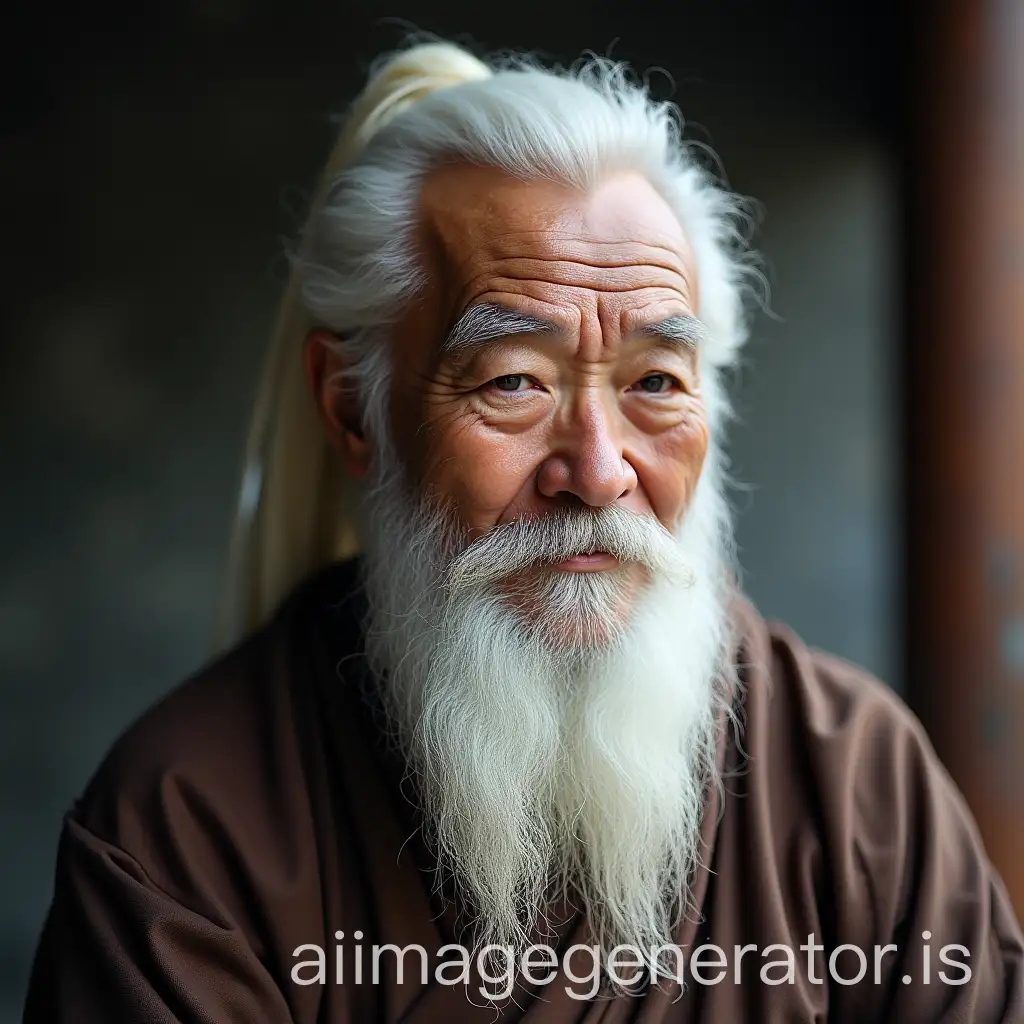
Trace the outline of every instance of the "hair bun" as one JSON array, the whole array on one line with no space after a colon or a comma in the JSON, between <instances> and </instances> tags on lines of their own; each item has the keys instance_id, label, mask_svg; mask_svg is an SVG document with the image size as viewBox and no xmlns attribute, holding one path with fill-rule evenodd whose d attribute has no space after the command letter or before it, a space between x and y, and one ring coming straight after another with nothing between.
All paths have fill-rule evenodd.
<instances>
[{"instance_id":1,"label":"hair bun","mask_svg":"<svg viewBox=\"0 0 1024 1024\"><path fill-rule=\"evenodd\" d=\"M432 42L416 45L391 56L374 68L365 87L354 103L348 115L342 137L344 161L350 159L364 147L371 137L394 117L430 93L465 82L489 78L493 73L488 66L467 51L450 43Z\"/></svg>"}]
</instances>

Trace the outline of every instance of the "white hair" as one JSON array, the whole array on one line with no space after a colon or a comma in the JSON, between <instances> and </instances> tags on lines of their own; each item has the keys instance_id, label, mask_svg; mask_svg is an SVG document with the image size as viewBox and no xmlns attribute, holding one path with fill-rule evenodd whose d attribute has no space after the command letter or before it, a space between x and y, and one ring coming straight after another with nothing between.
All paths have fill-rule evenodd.
<instances>
[{"instance_id":1,"label":"white hair","mask_svg":"<svg viewBox=\"0 0 1024 1024\"><path fill-rule=\"evenodd\" d=\"M682 138L682 120L672 103L655 101L623 65L592 56L567 69L546 69L520 57L485 63L455 45L435 42L416 45L381 61L353 107L321 181L301 242L292 258L292 276L281 309L252 424L221 625L221 642L229 642L261 622L295 584L324 564L359 548L353 521L352 488L332 459L301 370L301 340L310 326L323 325L342 336L369 435L381 436L386 419L390 363L387 331L425 282L414 240L420 187L428 172L443 163L462 162L498 168L524 181L542 179L589 190L614 172L639 171L671 206L692 247L697 273L700 317L709 334L699 353L712 445L729 410L719 372L733 363L746 336L742 296L754 273L745 244L746 212L742 201L719 186Z\"/></svg>"}]
</instances>

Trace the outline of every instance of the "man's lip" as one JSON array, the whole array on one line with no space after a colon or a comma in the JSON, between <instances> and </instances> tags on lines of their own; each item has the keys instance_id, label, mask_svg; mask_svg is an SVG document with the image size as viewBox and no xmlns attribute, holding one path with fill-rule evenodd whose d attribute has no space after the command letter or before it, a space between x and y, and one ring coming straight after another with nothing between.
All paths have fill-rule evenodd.
<instances>
[{"instance_id":1,"label":"man's lip","mask_svg":"<svg viewBox=\"0 0 1024 1024\"><path fill-rule=\"evenodd\" d=\"M553 564L552 568L557 571L580 572L590 572L603 571L616 568L621 564L618 559L607 552L601 552L576 555Z\"/></svg>"}]
</instances>

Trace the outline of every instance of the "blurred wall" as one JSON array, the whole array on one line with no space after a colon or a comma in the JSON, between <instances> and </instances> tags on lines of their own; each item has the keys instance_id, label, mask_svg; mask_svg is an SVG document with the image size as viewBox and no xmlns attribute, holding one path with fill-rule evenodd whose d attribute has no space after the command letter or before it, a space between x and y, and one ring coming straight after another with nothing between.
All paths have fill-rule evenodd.
<instances>
[{"instance_id":1,"label":"blurred wall","mask_svg":"<svg viewBox=\"0 0 1024 1024\"><path fill-rule=\"evenodd\" d=\"M735 391L739 418L730 448L737 482L738 539L745 586L765 614L785 619L811 642L862 664L901 690L898 523L899 469L895 393L899 346L896 300L896 180L892 160L869 138L821 124L807 124L798 143L760 153L749 168L739 154L733 163L752 178L768 213L760 244L771 265L773 317L760 317Z\"/></svg>"},{"instance_id":2,"label":"blurred wall","mask_svg":"<svg viewBox=\"0 0 1024 1024\"><path fill-rule=\"evenodd\" d=\"M32 950L49 896L59 820L114 737L140 711L202 662L209 639L248 408L282 273L281 246L332 139L329 119L360 81L368 58L400 37L379 15L301 3L280 7L221 0L166 9L70 12L25 37L19 95L1 152L8 302L0 367L0 472L0 827L0 1022L16 1020ZM672 12L569 15L520 8L511 28L494 12L464 18L437 8L399 12L419 26L447 34L468 33L486 46L541 47L562 59L606 48L640 66L664 65L696 134L721 155L734 189L760 198L767 212L761 236L777 319L761 315L735 393L740 418L732 442L741 553L748 589L767 614L785 618L811 640L895 680L899 640L894 615L893 275L895 154L886 117L889 46L880 5L776 4L770 13L751 3L704 2Z\"/></svg>"}]
</instances>

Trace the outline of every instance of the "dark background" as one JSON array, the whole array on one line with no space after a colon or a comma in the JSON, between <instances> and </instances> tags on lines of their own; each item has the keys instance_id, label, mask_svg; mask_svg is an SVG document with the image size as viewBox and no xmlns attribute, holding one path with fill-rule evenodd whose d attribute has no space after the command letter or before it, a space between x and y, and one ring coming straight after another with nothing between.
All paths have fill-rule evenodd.
<instances>
[{"instance_id":1,"label":"dark background","mask_svg":"<svg viewBox=\"0 0 1024 1024\"><path fill-rule=\"evenodd\" d=\"M32 951L49 896L60 819L115 736L141 710L202 662L207 653L250 402L283 273L282 236L295 233L304 199L333 140L331 121L362 82L369 59L401 42L404 24L490 48L530 49L566 61L589 49L668 71L692 133L718 151L734 189L761 200L766 215L757 243L765 255L776 319L760 315L734 392L741 416L732 441L740 540L748 589L767 614L785 618L811 641L866 665L898 688L902 681L899 381L903 286L904 74L915 25L900 6L878 2L692 2L600 5L407 3L400 6L196 0L190 3L22 7L4 45L5 107L0 185L5 293L0 379L0 773L0 1021L16 1020ZM667 76L655 79L659 96L674 90Z\"/></svg>"}]
</instances>

